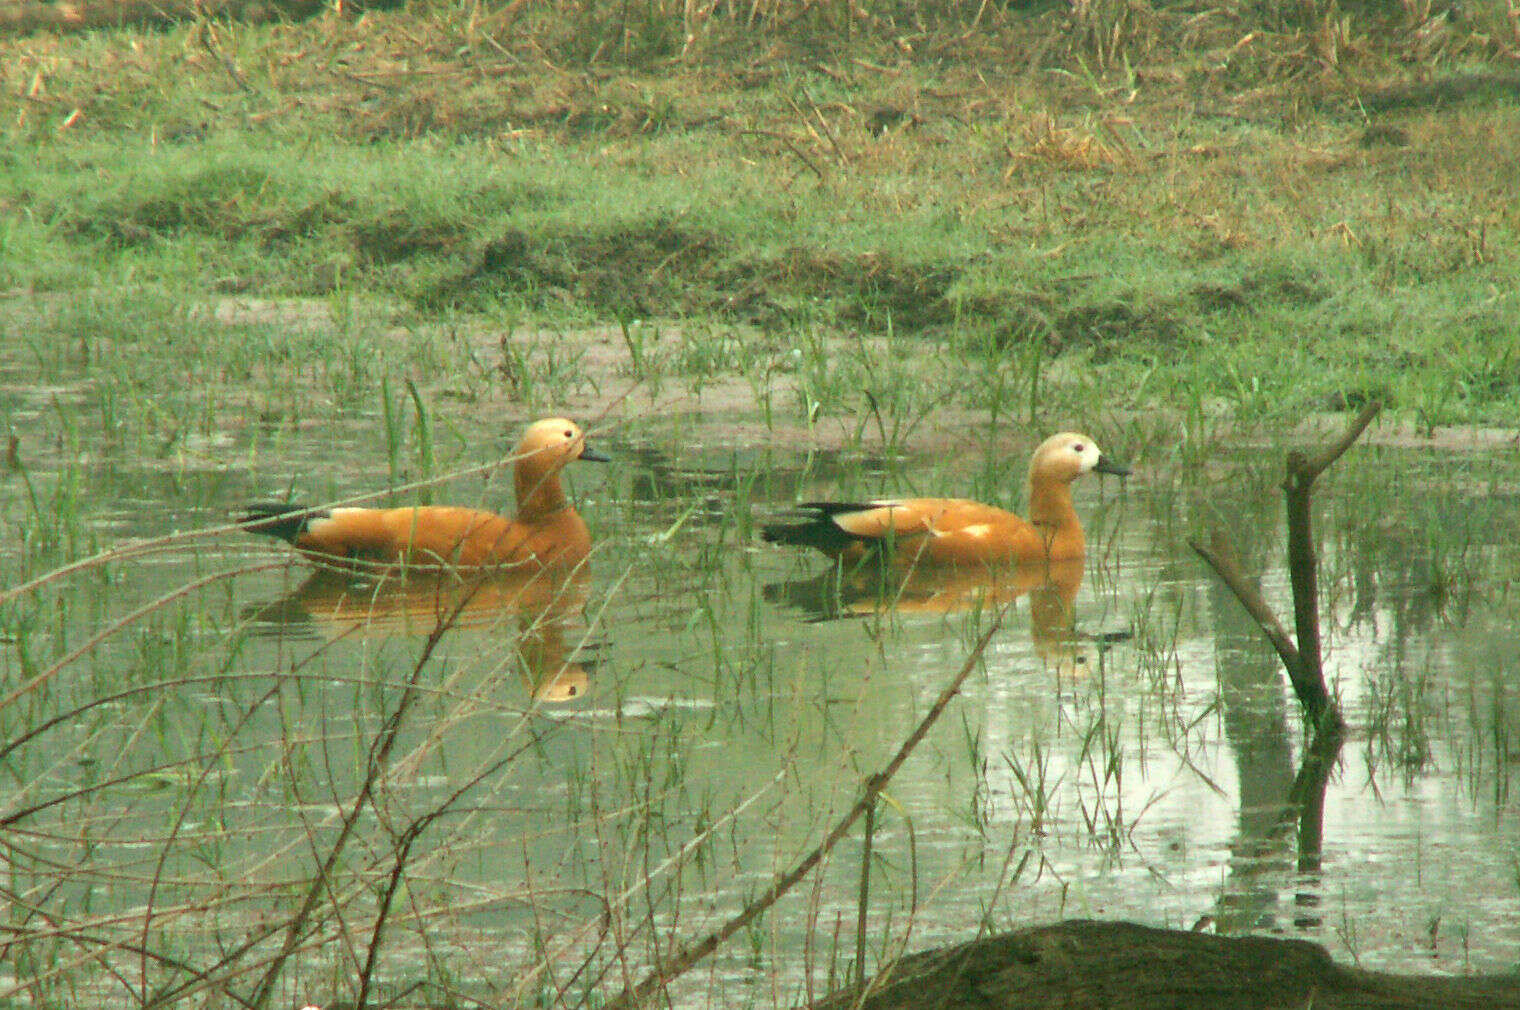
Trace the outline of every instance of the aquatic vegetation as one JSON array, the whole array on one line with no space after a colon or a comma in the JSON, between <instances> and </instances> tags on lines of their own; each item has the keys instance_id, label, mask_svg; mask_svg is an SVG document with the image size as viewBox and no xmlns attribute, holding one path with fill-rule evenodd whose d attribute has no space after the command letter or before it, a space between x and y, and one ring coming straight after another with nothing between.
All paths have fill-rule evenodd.
<instances>
[{"instance_id":1,"label":"aquatic vegetation","mask_svg":"<svg viewBox=\"0 0 1520 1010\"><path fill-rule=\"evenodd\" d=\"M1435 52L1417 48L1416 28L1289 13L1248 37L1236 11L1177 12L1100 1L1055 11L760 6L742 27L724 7L411 8L259 26L221 21L4 41L0 125L0 420L0 814L7 918L0 1002L185 1005L221 995L248 1005L606 1004L644 985L680 1004L790 1006L851 983L914 948L1028 920L1074 914L1304 935L1366 965L1509 966L1520 943L1513 801L1518 702L1512 607L1515 459L1498 427L1515 423L1515 300L1514 107L1501 90L1392 108L1384 77L1509 59L1502 11L1481 2ZM246 501L508 507L497 473L522 425L548 413L583 418L614 466L566 476L593 540L583 573L543 594L491 580L318 576L260 548L229 520ZM962 493L1018 512L1023 464L1043 431L1087 430L1137 470L1124 487L1078 485L1086 564L1031 579L892 578L761 547L757 530L792 502ZM1272 655L1183 546L1203 526L1223 525L1263 598L1282 609L1280 459L1378 398L1389 421L1320 487L1321 605L1328 687L1354 728L1309 852L1285 820L1306 746ZM1007 74L1007 53L1030 52L1034 74Z\"/></svg>"}]
</instances>

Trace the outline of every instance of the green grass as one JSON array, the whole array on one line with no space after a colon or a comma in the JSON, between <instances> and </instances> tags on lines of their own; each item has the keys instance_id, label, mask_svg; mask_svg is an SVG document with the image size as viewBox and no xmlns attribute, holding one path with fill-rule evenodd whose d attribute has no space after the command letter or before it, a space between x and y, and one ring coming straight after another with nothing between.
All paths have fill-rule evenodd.
<instances>
[{"instance_id":1,"label":"green grass","mask_svg":"<svg viewBox=\"0 0 1520 1010\"><path fill-rule=\"evenodd\" d=\"M1508 342L1520 323L1513 202L1478 203L1500 174L1520 175L1515 152L1473 148L1470 128L1446 142L1450 168L1480 158L1485 165L1434 201L1428 151L1340 168L1363 188L1316 169L1300 174L1301 193L1275 194L1261 184L1274 159L1252 158L1256 182L1204 191L1182 163L1135 175L1116 171L1044 172L1038 186L1060 205L1062 220L1040 223L1033 207L986 202L1004 183L998 174L862 172L824 188L777 190L774 158L752 164L658 137L610 151L539 143L508 158L480 142L425 140L363 144L317 136L296 147L284 138L228 132L172 148L99 135L44 144L0 178L0 198L10 209L3 283L12 288L143 304L149 317L158 291L181 308L225 296L393 299L416 321L505 314L570 326L636 319L712 320L769 334L811 327L947 339L976 367L1003 355L1030 364L1023 346L1103 377L1126 406L1144 408L1187 397L1221 398L1249 419L1267 409L1287 414L1379 395L1424 423L1513 422L1516 387ZM735 348L708 366L688 349L675 371L751 362L757 355ZM916 205L888 214L882 204L912 181ZM1494 129L1515 130L1520 112L1507 106L1487 114ZM128 312L130 321L173 337L172 326Z\"/></svg>"}]
</instances>

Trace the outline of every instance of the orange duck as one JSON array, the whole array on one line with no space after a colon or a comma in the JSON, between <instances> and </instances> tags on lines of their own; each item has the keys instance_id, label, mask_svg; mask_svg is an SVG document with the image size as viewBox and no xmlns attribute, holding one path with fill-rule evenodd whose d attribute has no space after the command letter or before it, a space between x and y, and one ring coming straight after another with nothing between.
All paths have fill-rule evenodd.
<instances>
[{"instance_id":1,"label":"orange duck","mask_svg":"<svg viewBox=\"0 0 1520 1010\"><path fill-rule=\"evenodd\" d=\"M551 418L530 424L514 452L517 515L510 519L487 510L450 506L312 509L285 503L251 503L240 521L250 531L284 539L312 562L347 568L393 565L464 568L515 566L573 566L585 559L591 547L587 525L565 497L558 473L574 459L605 461L605 457L587 450L583 431L570 420Z\"/></svg>"},{"instance_id":2,"label":"orange duck","mask_svg":"<svg viewBox=\"0 0 1520 1010\"><path fill-rule=\"evenodd\" d=\"M965 499L933 498L870 501L861 503L815 502L801 503L797 508L810 514L803 522L765 525L761 537L770 542L817 548L833 559L854 562L889 554L896 564L976 565L1037 563L1076 560L1085 554L1085 536L1073 505L1070 483L1089 472L1125 475L1130 471L1105 457L1094 442L1085 435L1070 432L1053 435L1037 448L1030 463L1028 482L1028 520L999 508Z\"/></svg>"}]
</instances>

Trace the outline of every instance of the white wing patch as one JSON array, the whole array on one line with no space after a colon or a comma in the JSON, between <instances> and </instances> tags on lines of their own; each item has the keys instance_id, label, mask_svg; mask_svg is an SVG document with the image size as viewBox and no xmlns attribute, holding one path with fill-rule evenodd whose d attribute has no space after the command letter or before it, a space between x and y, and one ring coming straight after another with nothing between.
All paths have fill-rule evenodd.
<instances>
[{"instance_id":1,"label":"white wing patch","mask_svg":"<svg viewBox=\"0 0 1520 1010\"><path fill-rule=\"evenodd\" d=\"M828 518L833 524L847 532L852 532L846 524L847 520L868 515L870 513L883 508L894 509L901 507L901 500L874 500L863 503L863 508L857 510L837 513Z\"/></svg>"}]
</instances>

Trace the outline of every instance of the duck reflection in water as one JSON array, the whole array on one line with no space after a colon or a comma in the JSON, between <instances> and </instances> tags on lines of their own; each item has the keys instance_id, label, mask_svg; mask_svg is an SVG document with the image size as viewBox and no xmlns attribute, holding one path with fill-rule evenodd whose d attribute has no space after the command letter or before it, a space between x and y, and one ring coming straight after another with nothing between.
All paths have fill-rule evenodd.
<instances>
[{"instance_id":1,"label":"duck reflection in water","mask_svg":"<svg viewBox=\"0 0 1520 1010\"><path fill-rule=\"evenodd\" d=\"M1084 576L1084 561L1080 557L1066 561L1014 566L923 566L904 571L894 566L871 563L856 565L836 564L813 577L768 584L763 589L765 600L800 610L809 621L824 621L894 612L902 614L944 614L1007 606L1022 596L1028 595L1032 643L1045 666L1063 676L1082 675L1088 667L1090 639L1074 630L1074 603Z\"/></svg>"},{"instance_id":2,"label":"duck reflection in water","mask_svg":"<svg viewBox=\"0 0 1520 1010\"><path fill-rule=\"evenodd\" d=\"M767 542L816 549L835 561L834 568L811 580L767 587L767 598L794 604L818 619L892 610L944 613L976 607L1002 607L1028 593L1034 645L1046 663L1061 672L1078 672L1087 659L1073 626L1073 603L1083 577L1086 537L1073 503L1071 484L1092 472L1126 476L1130 470L1108 458L1088 435L1064 431L1045 440L1033 452L1028 471L1028 518L973 500L939 497L871 500L860 502L816 501L799 503L794 519L762 525L761 536Z\"/></svg>"},{"instance_id":3,"label":"duck reflection in water","mask_svg":"<svg viewBox=\"0 0 1520 1010\"><path fill-rule=\"evenodd\" d=\"M528 572L428 572L396 570L370 579L331 569L318 569L288 594L272 602L252 607L244 616L264 626L270 634L289 634L293 629L330 640L344 637L429 636L441 629L483 635L511 635L515 640L520 675L531 697L537 702L569 702L584 697L589 690L594 648L585 644L585 626L579 618L586 601L587 568L581 566Z\"/></svg>"}]
</instances>

